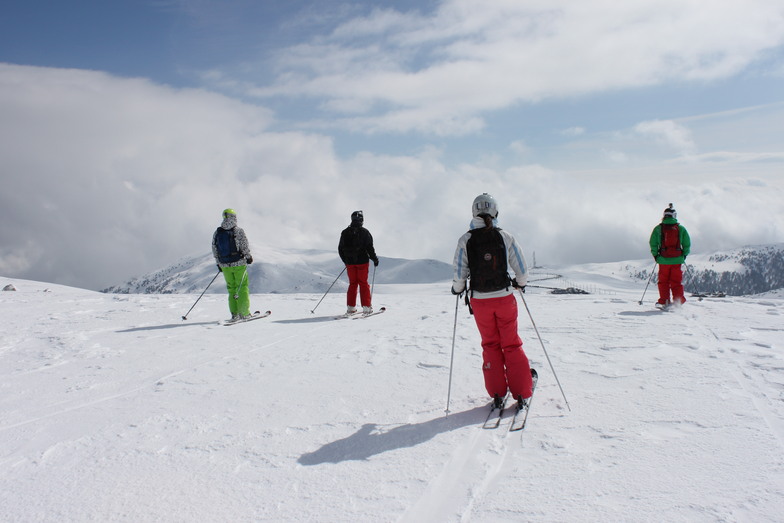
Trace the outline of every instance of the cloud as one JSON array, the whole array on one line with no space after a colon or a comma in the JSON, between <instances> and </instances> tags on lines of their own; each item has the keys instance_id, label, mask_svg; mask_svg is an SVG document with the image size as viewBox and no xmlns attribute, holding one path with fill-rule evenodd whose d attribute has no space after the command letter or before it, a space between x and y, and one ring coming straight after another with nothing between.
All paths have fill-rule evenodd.
<instances>
[{"instance_id":1,"label":"cloud","mask_svg":"<svg viewBox=\"0 0 784 523\"><path fill-rule=\"evenodd\" d=\"M776 1L723 2L708 9L700 1L646 0L631 2L575 2L568 0L541 2L446 0L429 12L377 9L341 22L331 32L314 35L308 42L282 49L276 57L275 81L265 82L227 67L222 77L242 77L245 94L261 98L296 97L321 101L318 123L359 132L414 132L458 136L484 129L483 114L519 104L676 82L708 82L733 76L784 43L784 13Z\"/></svg>"},{"instance_id":2,"label":"cloud","mask_svg":"<svg viewBox=\"0 0 784 523\"><path fill-rule=\"evenodd\" d=\"M583 127L576 126L565 129L559 132L564 136L573 137L584 135L586 131Z\"/></svg>"},{"instance_id":3,"label":"cloud","mask_svg":"<svg viewBox=\"0 0 784 523\"><path fill-rule=\"evenodd\" d=\"M254 248L254 257L264 259L265 247L336 249L338 236L353 210L363 209L381 256L451 260L457 238L467 229L474 196L487 191L499 198L502 226L517 235L530 259L534 250L540 263L574 263L647 257L646 238L667 202L673 201L695 240L697 253L727 246L780 241L784 238L784 184L775 155L766 161L748 161L750 151L728 151L721 163L694 154L700 162L639 162L630 154L621 166L586 163L572 169L558 169L530 162L505 166L488 161L456 163L444 157L441 147L425 146L415 155L392 155L361 151L341 158L330 136L313 132L280 132L269 110L202 90L171 88L140 79L117 78L100 72L0 65L0 149L2 184L0 195L0 275L49 281L98 289L174 263L182 256L206 253L223 208L235 207ZM585 150L628 152L618 147L627 143L612 134L604 135L580 135ZM730 122L727 117L694 119L688 123L695 133L723 135ZM771 109L738 113L749 126L769 118L780 121ZM553 157L569 157L574 143L552 151ZM655 127L654 136L672 136L667 125ZM521 140L510 145L523 154L531 145ZM641 138L628 130L621 136Z\"/></svg>"},{"instance_id":4,"label":"cloud","mask_svg":"<svg viewBox=\"0 0 784 523\"><path fill-rule=\"evenodd\" d=\"M660 142L673 148L683 155L691 154L696 148L691 132L688 128L671 120L655 120L638 123L634 128L634 131L644 136L650 136Z\"/></svg>"}]
</instances>

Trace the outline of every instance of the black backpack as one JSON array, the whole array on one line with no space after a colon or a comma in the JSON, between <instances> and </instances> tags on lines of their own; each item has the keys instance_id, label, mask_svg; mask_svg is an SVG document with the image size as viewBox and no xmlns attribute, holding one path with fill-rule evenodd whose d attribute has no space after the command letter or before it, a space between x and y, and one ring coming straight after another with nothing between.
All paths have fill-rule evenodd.
<instances>
[{"instance_id":1,"label":"black backpack","mask_svg":"<svg viewBox=\"0 0 784 523\"><path fill-rule=\"evenodd\" d=\"M235 232L234 228L227 230L220 227L217 230L215 240L219 263L232 263L238 261L242 258L242 254L238 251L235 238Z\"/></svg>"},{"instance_id":2,"label":"black backpack","mask_svg":"<svg viewBox=\"0 0 784 523\"><path fill-rule=\"evenodd\" d=\"M468 231L471 235L467 242L466 248L470 275L470 291L491 292L508 288L511 282L508 272L506 249L503 238L498 228L484 228Z\"/></svg>"}]
</instances>

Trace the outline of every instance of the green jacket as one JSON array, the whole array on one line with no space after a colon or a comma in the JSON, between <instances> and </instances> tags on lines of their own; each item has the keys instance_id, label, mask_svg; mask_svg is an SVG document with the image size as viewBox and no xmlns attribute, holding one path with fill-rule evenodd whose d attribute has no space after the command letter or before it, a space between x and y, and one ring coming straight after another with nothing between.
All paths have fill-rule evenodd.
<instances>
[{"instance_id":1,"label":"green jacket","mask_svg":"<svg viewBox=\"0 0 784 523\"><path fill-rule=\"evenodd\" d=\"M661 246L661 224L657 225L652 232L649 241L651 252L657 263L665 265L676 265L683 264L690 251L691 242L690 237L685 227L681 226L675 218L667 217L662 220L663 224L679 224L679 236L682 251L682 255L678 257L667 258L659 255L659 251Z\"/></svg>"}]
</instances>

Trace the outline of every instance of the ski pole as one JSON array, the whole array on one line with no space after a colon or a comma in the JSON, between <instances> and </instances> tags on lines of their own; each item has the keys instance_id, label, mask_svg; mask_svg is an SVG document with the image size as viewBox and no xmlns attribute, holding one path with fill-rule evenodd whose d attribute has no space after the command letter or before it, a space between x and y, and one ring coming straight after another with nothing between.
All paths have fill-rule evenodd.
<instances>
[{"instance_id":1,"label":"ski pole","mask_svg":"<svg viewBox=\"0 0 784 523\"><path fill-rule=\"evenodd\" d=\"M374 264L371 286L371 302L372 304L372 300L374 285L376 270L376 265Z\"/></svg>"},{"instance_id":2,"label":"ski pole","mask_svg":"<svg viewBox=\"0 0 784 523\"><path fill-rule=\"evenodd\" d=\"M456 299L455 314L453 330L452 347L451 354L449 371L448 392L446 411L445 410L447 418L450 412L449 408L451 397L452 373L455 347L456 329L460 295L456 295Z\"/></svg>"},{"instance_id":3,"label":"ski pole","mask_svg":"<svg viewBox=\"0 0 784 523\"><path fill-rule=\"evenodd\" d=\"M316 309L320 304L340 277L346 269L346 267L344 267L342 271L340 273L335 279L325 293L311 312L312 313L314 313Z\"/></svg>"},{"instance_id":4,"label":"ski pole","mask_svg":"<svg viewBox=\"0 0 784 523\"><path fill-rule=\"evenodd\" d=\"M182 320L187 320L187 316L193 309L198 302L207 290L212 284L220 273L220 269L219 269L215 276L210 282L193 305L186 314L187 315L182 316Z\"/></svg>"},{"instance_id":5,"label":"ski pole","mask_svg":"<svg viewBox=\"0 0 784 523\"><path fill-rule=\"evenodd\" d=\"M237 291L233 296L234 301L239 299L239 293L242 286L247 276L247 266L246 269L241 280L240 284L237 288Z\"/></svg>"},{"instance_id":6,"label":"ski pole","mask_svg":"<svg viewBox=\"0 0 784 523\"><path fill-rule=\"evenodd\" d=\"M566 403L568 410L571 411L571 408L562 388L559 380L551 361L539 332L526 301L523 293L521 288L519 289L520 295L535 331L538 338L542 347L546 357L549 365L552 371L562 395Z\"/></svg>"},{"instance_id":7,"label":"ski pole","mask_svg":"<svg viewBox=\"0 0 784 523\"><path fill-rule=\"evenodd\" d=\"M638 302L641 306L643 303L643 299L649 285L652 279L653 273L654 275L656 265L657 263L655 262L650 275L647 283L642 296L639 302Z\"/></svg>"}]
</instances>

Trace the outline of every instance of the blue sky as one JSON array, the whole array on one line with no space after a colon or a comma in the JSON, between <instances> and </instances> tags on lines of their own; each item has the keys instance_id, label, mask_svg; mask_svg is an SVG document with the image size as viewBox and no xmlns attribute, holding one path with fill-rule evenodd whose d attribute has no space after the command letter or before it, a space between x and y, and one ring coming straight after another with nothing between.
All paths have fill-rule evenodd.
<instances>
[{"instance_id":1,"label":"blue sky","mask_svg":"<svg viewBox=\"0 0 784 523\"><path fill-rule=\"evenodd\" d=\"M0 198L0 275L47 280L98 289L172 263L180 256L205 252L222 208L235 206L253 244L330 249L352 210L363 208L382 255L411 258L430 257L449 261L475 194L491 191L500 200L502 223L540 263L584 263L646 257L647 237L667 203L674 201L699 253L784 239L784 6L777 0L735 0L710 5L694 0L585 1L549 0L338 1L166 0L45 2L7 1L0 13L0 170L5 190ZM86 233L94 239L86 247L73 249ZM85 208L100 219L84 219Z\"/></svg>"}]
</instances>

